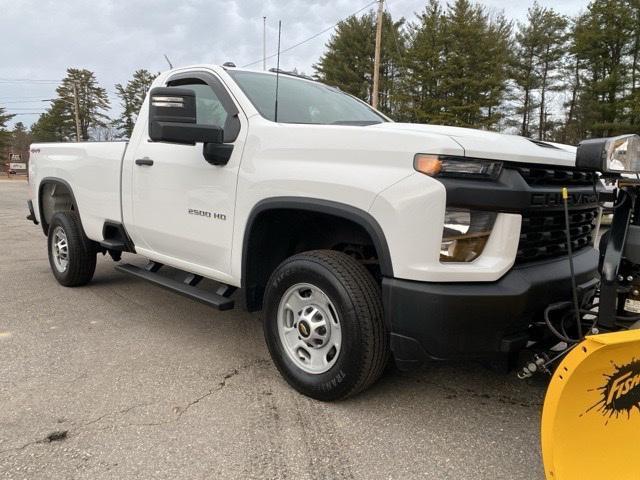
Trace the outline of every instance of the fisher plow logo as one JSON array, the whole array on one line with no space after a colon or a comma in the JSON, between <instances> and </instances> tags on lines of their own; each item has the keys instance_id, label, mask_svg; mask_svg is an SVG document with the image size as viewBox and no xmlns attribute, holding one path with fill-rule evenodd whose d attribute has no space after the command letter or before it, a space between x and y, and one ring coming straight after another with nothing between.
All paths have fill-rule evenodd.
<instances>
[{"instance_id":1,"label":"fisher plow logo","mask_svg":"<svg viewBox=\"0 0 640 480\"><path fill-rule=\"evenodd\" d=\"M612 374L605 374L605 384L597 389L601 396L600 400L589 408L586 413L592 410L600 413L607 418L606 425L612 417L618 418L621 414L626 414L626 419L630 418L632 411L636 408L640 413L640 360L634 359L628 364L620 366L614 364L614 370Z\"/></svg>"}]
</instances>

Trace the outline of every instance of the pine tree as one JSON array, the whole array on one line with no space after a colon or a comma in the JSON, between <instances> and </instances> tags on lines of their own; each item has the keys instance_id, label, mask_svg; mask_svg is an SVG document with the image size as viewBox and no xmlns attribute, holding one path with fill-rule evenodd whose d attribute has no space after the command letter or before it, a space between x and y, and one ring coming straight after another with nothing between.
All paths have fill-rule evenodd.
<instances>
[{"instance_id":1,"label":"pine tree","mask_svg":"<svg viewBox=\"0 0 640 480\"><path fill-rule=\"evenodd\" d=\"M358 17L352 16L341 22L337 26L334 34L326 46L327 51L322 55L318 63L314 67L318 78L364 100L369 100L373 52L371 46L374 39L372 25L374 15L369 14Z\"/></svg>"},{"instance_id":2,"label":"pine tree","mask_svg":"<svg viewBox=\"0 0 640 480\"><path fill-rule=\"evenodd\" d=\"M406 53L405 62L408 66L401 81L401 91L397 99L401 104L401 118L405 120L420 123L435 123L443 107L444 95L441 89L442 77L441 73L444 53L446 20L443 10L438 0L430 0L422 13L418 15L418 22L409 25L409 46Z\"/></svg>"},{"instance_id":3,"label":"pine tree","mask_svg":"<svg viewBox=\"0 0 640 480\"><path fill-rule=\"evenodd\" d=\"M581 80L582 86L578 101L580 118L587 126L586 134L592 136L608 136L626 132L633 128L629 124L626 109L628 102L627 90L629 83L629 60L633 38L634 18L630 13L628 0L594 0L589 6L588 10L576 25L574 32L574 43L575 54L585 67Z\"/></svg>"},{"instance_id":4,"label":"pine tree","mask_svg":"<svg viewBox=\"0 0 640 480\"><path fill-rule=\"evenodd\" d=\"M504 105L507 98L509 75L509 66L512 61L513 43L512 34L514 24L501 14L490 19L488 34L489 47L487 51L489 62L489 69L490 75L488 92L486 98L486 119L482 127L493 129L498 129L505 116L505 110Z\"/></svg>"},{"instance_id":5,"label":"pine tree","mask_svg":"<svg viewBox=\"0 0 640 480\"><path fill-rule=\"evenodd\" d=\"M21 155L22 161L27 162L29 155L29 147L33 140L31 135L22 122L17 122L14 127L12 132L10 132L9 151Z\"/></svg>"},{"instance_id":6,"label":"pine tree","mask_svg":"<svg viewBox=\"0 0 640 480\"><path fill-rule=\"evenodd\" d=\"M527 23L518 23L515 38L515 53L513 57L513 64L511 70L511 75L516 87L515 98L519 100L516 114L520 117L519 124L519 134L525 137L531 136L532 121L535 110L538 106L535 97L535 92L540 86L541 81L538 72L537 66L541 51L541 27L540 23L542 8L535 2L527 13Z\"/></svg>"},{"instance_id":7,"label":"pine tree","mask_svg":"<svg viewBox=\"0 0 640 480\"><path fill-rule=\"evenodd\" d=\"M540 79L540 91L538 140L544 140L548 126L547 93L561 90L559 83L562 74L560 68L566 49L567 35L566 31L568 23L566 18L549 9L544 8L539 14L541 39L540 46L540 54L538 60L538 75Z\"/></svg>"},{"instance_id":8,"label":"pine tree","mask_svg":"<svg viewBox=\"0 0 640 480\"><path fill-rule=\"evenodd\" d=\"M522 136L531 137L534 129L538 129L538 139L543 140L550 125L549 118L548 96L549 92L556 92L566 87L559 82L562 75L562 63L565 59L567 19L551 9L542 7L535 1L533 5L528 11L526 23L518 23L518 30L515 36L515 52L511 74L516 88L515 95L518 105L515 112L519 118L519 132ZM539 110L536 124L534 117L535 110Z\"/></svg>"},{"instance_id":9,"label":"pine tree","mask_svg":"<svg viewBox=\"0 0 640 480\"><path fill-rule=\"evenodd\" d=\"M472 4L467 0L458 0L444 10L437 0L430 0L416 22L409 25L409 44L404 62L407 71L400 83L401 91L399 97L401 111L400 118L412 121L482 128L495 128L501 120L508 81L512 25L502 16L490 18L483 8Z\"/></svg>"},{"instance_id":10,"label":"pine tree","mask_svg":"<svg viewBox=\"0 0 640 480\"><path fill-rule=\"evenodd\" d=\"M534 97L534 92L539 86L539 79L535 71L536 61L536 43L535 39L538 35L537 26L531 10L529 10L528 19L528 24L518 24L518 31L516 34L517 49L514 56L514 63L512 71L512 77L517 89L516 98L520 99L520 104L515 111L521 118L519 122L519 134L525 137L529 137L532 118L534 111L537 107Z\"/></svg>"},{"instance_id":11,"label":"pine tree","mask_svg":"<svg viewBox=\"0 0 640 480\"><path fill-rule=\"evenodd\" d=\"M446 14L444 50L442 56L443 60L440 72L441 78L440 82L443 99L443 108L435 118L435 122L467 127L486 128L494 128L501 116L497 108L502 104L507 85L510 44L511 24L501 17L492 20L481 6L472 4L467 0L458 0L450 6Z\"/></svg>"},{"instance_id":12,"label":"pine tree","mask_svg":"<svg viewBox=\"0 0 640 480\"><path fill-rule=\"evenodd\" d=\"M11 137L11 133L7 129L7 122L12 119L16 115L6 113L5 108L0 107L0 150L2 150L9 144Z\"/></svg>"},{"instance_id":13,"label":"pine tree","mask_svg":"<svg viewBox=\"0 0 640 480\"><path fill-rule=\"evenodd\" d=\"M63 100L57 99L52 104L45 113L41 114L37 121L31 126L31 133L35 142L56 142L69 141L75 137L75 129L73 117L69 115L68 107Z\"/></svg>"},{"instance_id":14,"label":"pine tree","mask_svg":"<svg viewBox=\"0 0 640 480\"><path fill-rule=\"evenodd\" d=\"M564 103L565 113L565 117L564 124L559 127L555 133L554 140L562 143L577 144L584 136L585 129L583 123L578 119L582 118L579 114L580 106L579 101L582 88L583 63L576 53L574 35L570 34L570 43L567 54L561 69L565 81L562 87L566 93L568 100ZM580 19L576 19L571 29L572 33L576 28Z\"/></svg>"},{"instance_id":15,"label":"pine tree","mask_svg":"<svg viewBox=\"0 0 640 480\"><path fill-rule=\"evenodd\" d=\"M110 103L105 89L99 86L94 73L88 70L69 68L61 84L56 90L59 99L63 102L64 114L64 128L75 133L74 106L74 83L78 94L79 115L81 136L83 140L88 140L90 128L107 126L109 118L104 112L109 109Z\"/></svg>"},{"instance_id":16,"label":"pine tree","mask_svg":"<svg viewBox=\"0 0 640 480\"><path fill-rule=\"evenodd\" d=\"M629 123L634 131L640 133L640 0L631 0L630 5L630 10L633 21L632 41L631 50L631 81L629 98L628 99Z\"/></svg>"},{"instance_id":17,"label":"pine tree","mask_svg":"<svg viewBox=\"0 0 640 480\"><path fill-rule=\"evenodd\" d=\"M27 152L32 139L30 132L26 128L22 122L17 122L14 126L11 136L12 136L11 142L13 150L19 152Z\"/></svg>"},{"instance_id":18,"label":"pine tree","mask_svg":"<svg viewBox=\"0 0 640 480\"><path fill-rule=\"evenodd\" d=\"M135 71L133 78L126 83L126 85L116 84L116 92L121 101L122 111L121 115L115 120L114 124L120 134L125 137L130 137L134 127L140 109L144 101L146 95L157 75L150 72L144 69L140 69Z\"/></svg>"},{"instance_id":19,"label":"pine tree","mask_svg":"<svg viewBox=\"0 0 640 480\"><path fill-rule=\"evenodd\" d=\"M371 100L375 44L376 14L371 12L360 17L352 16L339 23L333 35L326 46L327 50L314 67L317 78L326 83L337 87L368 102ZM398 80L404 47L404 38L401 31L404 20L394 22L389 14L385 13L383 17L381 59L379 108L386 113L393 113L392 101Z\"/></svg>"}]
</instances>

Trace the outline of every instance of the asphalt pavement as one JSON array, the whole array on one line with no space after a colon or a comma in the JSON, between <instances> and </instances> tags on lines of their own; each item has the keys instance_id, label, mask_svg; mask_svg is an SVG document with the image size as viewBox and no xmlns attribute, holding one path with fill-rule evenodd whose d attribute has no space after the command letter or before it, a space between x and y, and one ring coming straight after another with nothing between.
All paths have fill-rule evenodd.
<instances>
[{"instance_id":1,"label":"asphalt pavement","mask_svg":"<svg viewBox=\"0 0 640 480\"><path fill-rule=\"evenodd\" d=\"M475 363L433 363L409 374L390 370L373 388L355 398L335 403L321 403L297 394L279 376L265 348L259 314L249 314L239 308L224 313L115 271L111 259L100 256L93 282L86 287L70 289L59 285L50 272L42 229L25 220L28 186L21 180L0 180L0 479L206 479L542 479L538 423L546 384L540 381L519 382L514 375L491 371ZM123 261L145 263L142 259L127 254Z\"/></svg>"}]
</instances>

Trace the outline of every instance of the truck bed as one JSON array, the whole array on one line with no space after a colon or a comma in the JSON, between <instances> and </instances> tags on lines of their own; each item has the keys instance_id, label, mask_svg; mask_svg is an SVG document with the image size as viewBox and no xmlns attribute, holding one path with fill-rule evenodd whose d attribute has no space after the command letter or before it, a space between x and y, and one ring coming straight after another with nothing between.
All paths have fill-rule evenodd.
<instances>
[{"instance_id":1,"label":"truck bed","mask_svg":"<svg viewBox=\"0 0 640 480\"><path fill-rule=\"evenodd\" d=\"M105 220L121 222L121 200L120 196L122 159L127 147L127 142L84 142L80 143L32 143L30 151L29 180L32 191L32 198L37 198L43 180L50 178L58 179L58 183L65 183L73 187L73 193L78 210L81 214L83 227L87 236L96 241L103 240L102 231ZM42 204L33 204L37 220L48 222L47 201L43 199ZM58 194L54 192L47 192L49 196Z\"/></svg>"}]
</instances>

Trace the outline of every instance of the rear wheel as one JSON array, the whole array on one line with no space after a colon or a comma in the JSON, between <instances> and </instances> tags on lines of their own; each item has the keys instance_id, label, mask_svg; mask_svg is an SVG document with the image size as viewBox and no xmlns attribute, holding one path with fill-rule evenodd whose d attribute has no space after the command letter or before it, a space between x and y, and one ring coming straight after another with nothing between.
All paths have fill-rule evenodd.
<instances>
[{"instance_id":1,"label":"rear wheel","mask_svg":"<svg viewBox=\"0 0 640 480\"><path fill-rule=\"evenodd\" d=\"M68 211L55 213L51 220L48 231L48 251L50 266L55 277L61 285L72 287L85 285L92 279L96 265L96 244L85 236L81 226L79 217L76 212Z\"/></svg>"},{"instance_id":2,"label":"rear wheel","mask_svg":"<svg viewBox=\"0 0 640 480\"><path fill-rule=\"evenodd\" d=\"M380 289L369 272L354 259L340 252L321 250L295 255L284 261L271 276L265 294L266 317L264 323L265 337L273 360L286 381L300 392L313 398L326 401L344 398L364 390L376 381L383 371L388 359L388 335L384 325Z\"/></svg>"}]
</instances>

